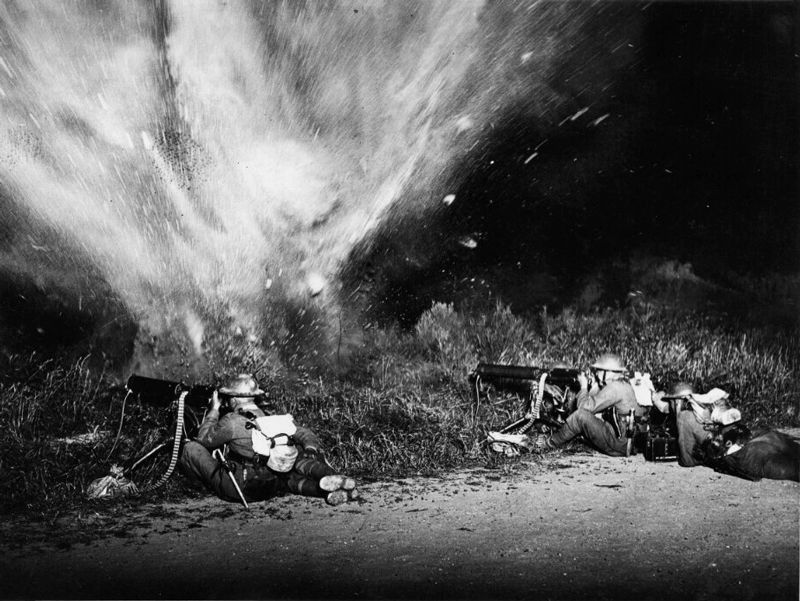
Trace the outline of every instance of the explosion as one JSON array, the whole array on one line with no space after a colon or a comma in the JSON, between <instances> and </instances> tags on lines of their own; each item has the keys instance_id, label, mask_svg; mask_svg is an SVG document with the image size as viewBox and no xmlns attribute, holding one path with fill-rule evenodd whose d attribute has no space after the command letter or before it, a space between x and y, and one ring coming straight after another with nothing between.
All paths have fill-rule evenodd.
<instances>
[{"instance_id":1,"label":"explosion","mask_svg":"<svg viewBox=\"0 0 800 601\"><path fill-rule=\"evenodd\" d=\"M171 337L183 341L196 357L222 352L242 336L255 346L287 355L286 348L304 336L322 350L340 333L344 304L339 274L355 252L368 252L376 232L389 230L410 214L423 221L458 204L453 191L463 179L465 165L509 116L523 114L555 126L563 118L561 106L572 103L571 92L559 91L547 82L577 40L583 40L598 12L593 5L525 3L485 6L480 2L275 3L206 1L114 2L100 6L77 0L64 3L21 1L0 6L0 201L10 236L0 247L0 269L5 280L34 287L69 313L99 316L114 305L136 324L140 349ZM581 72L581 90L591 92L609 85L609 71ZM589 107L570 110L569 117L599 123L608 116ZM613 62L625 62L625 48L614 50Z\"/></svg>"}]
</instances>

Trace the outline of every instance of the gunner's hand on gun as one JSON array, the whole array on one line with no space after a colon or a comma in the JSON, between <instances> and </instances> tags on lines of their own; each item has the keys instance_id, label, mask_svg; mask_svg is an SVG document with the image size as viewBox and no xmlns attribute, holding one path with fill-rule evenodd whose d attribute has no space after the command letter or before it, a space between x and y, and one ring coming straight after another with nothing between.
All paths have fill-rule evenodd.
<instances>
[{"instance_id":1,"label":"gunner's hand on gun","mask_svg":"<svg viewBox=\"0 0 800 601\"><path fill-rule=\"evenodd\" d=\"M214 410L219 411L221 405L221 401L217 390L214 390L211 397L209 401L208 408L210 410Z\"/></svg>"}]
</instances>

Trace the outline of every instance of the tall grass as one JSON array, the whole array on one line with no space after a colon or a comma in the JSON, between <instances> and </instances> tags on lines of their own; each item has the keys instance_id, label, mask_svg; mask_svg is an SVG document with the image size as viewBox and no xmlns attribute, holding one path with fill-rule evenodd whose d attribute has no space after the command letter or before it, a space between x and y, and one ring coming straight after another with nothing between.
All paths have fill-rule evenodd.
<instances>
[{"instance_id":1,"label":"tall grass","mask_svg":"<svg viewBox=\"0 0 800 601\"><path fill-rule=\"evenodd\" d=\"M86 479L99 459L96 449L87 445L58 443L72 434L104 429L107 425L108 417L99 402L103 373L95 377L89 372L86 357L67 367L59 365L51 360L40 360L36 354L25 356L14 356L7 359L0 387L0 477L4 505L40 505L58 501L79 494Z\"/></svg>"},{"instance_id":2,"label":"tall grass","mask_svg":"<svg viewBox=\"0 0 800 601\"><path fill-rule=\"evenodd\" d=\"M297 421L314 428L326 444L332 464L362 478L398 477L414 474L431 474L479 462L496 461L481 444L488 430L503 424L522 409L514 396L476 397L467 376L478 361L545 366L558 362L584 368L601 352L619 352L630 370L651 372L654 382L663 389L678 381L687 381L703 392L715 386L725 389L748 422L755 426L796 426L800 421L800 387L797 383L800 344L797 331L768 334L761 330L737 330L703 315L676 312L635 299L628 307L579 313L573 310L520 316L501 303L487 313L436 303L421 317L413 331L374 328L368 331L358 361L346 376L271 379L261 384L268 390L270 410L295 414ZM7 357L0 383L0 494L2 511L24 508L46 510L82 503L83 488L92 479L106 474L111 463L129 462L171 434L173 413L129 402L119 441L116 437L124 391L105 373L91 373L85 359L66 367L34 355ZM164 470L167 452L157 464L135 475L151 482ZM180 476L169 482L168 494L183 494Z\"/></svg>"}]
</instances>

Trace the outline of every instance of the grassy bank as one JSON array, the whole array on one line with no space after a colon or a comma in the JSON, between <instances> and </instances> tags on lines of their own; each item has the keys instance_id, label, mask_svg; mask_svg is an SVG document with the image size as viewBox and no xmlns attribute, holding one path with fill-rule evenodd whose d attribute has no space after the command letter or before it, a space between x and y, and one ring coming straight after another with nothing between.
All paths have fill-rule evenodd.
<instances>
[{"instance_id":1,"label":"grassy bank","mask_svg":"<svg viewBox=\"0 0 800 601\"><path fill-rule=\"evenodd\" d=\"M378 329L368 330L365 343L348 374L339 377L285 378L262 382L274 412L290 412L319 433L327 445L332 464L364 479L436 473L469 464L504 461L488 454L480 444L488 431L519 415L522 403L513 396L499 394L477 400L466 376L479 360L500 363L547 366L558 361L584 368L600 353L609 350L619 353L631 370L650 372L656 385L664 388L681 379L704 391L716 386L728 391L747 422L755 426L797 426L800 422L800 386L797 381L800 340L796 331L739 330L700 315L674 312L634 303L623 309L609 309L581 314L568 310L552 316L545 311L522 318L501 304L488 311L457 311L450 305L436 304L422 316L413 332ZM174 417L170 409L159 409L128 401L120 428L124 389L106 373L92 373L85 358L66 367L34 355L5 357L0 386L0 481L3 513L20 509L47 512L81 504L86 483L107 473L111 463L126 464L171 435ZM139 485L156 480L166 467L168 452L159 461L142 467L134 475ZM178 495L187 492L181 476L176 476L157 494Z\"/></svg>"}]
</instances>

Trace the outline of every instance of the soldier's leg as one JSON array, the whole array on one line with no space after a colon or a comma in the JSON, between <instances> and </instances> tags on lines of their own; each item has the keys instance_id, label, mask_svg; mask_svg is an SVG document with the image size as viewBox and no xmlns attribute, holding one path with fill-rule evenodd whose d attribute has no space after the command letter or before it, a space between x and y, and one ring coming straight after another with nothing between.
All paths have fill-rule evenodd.
<instances>
[{"instance_id":1,"label":"soldier's leg","mask_svg":"<svg viewBox=\"0 0 800 601\"><path fill-rule=\"evenodd\" d=\"M564 425L554 434L550 437L550 441L553 445L558 446L562 445L572 439L582 434L582 423L587 416L592 419L596 419L593 414L583 409L578 409L571 414L567 418Z\"/></svg>"},{"instance_id":2,"label":"soldier's leg","mask_svg":"<svg viewBox=\"0 0 800 601\"><path fill-rule=\"evenodd\" d=\"M297 462L294 469L288 474L287 485L290 492L307 496L321 496L339 489L351 491L356 487L355 480L346 476L337 473L328 465L313 459L304 459Z\"/></svg>"},{"instance_id":3,"label":"soldier's leg","mask_svg":"<svg viewBox=\"0 0 800 601\"><path fill-rule=\"evenodd\" d=\"M589 411L584 409L578 409L568 417L564 426L551 436L551 443L556 446L563 444L579 435L583 435L588 441L602 452L612 456L625 456L627 444L627 438L618 438L612 426Z\"/></svg>"},{"instance_id":4,"label":"soldier's leg","mask_svg":"<svg viewBox=\"0 0 800 601\"><path fill-rule=\"evenodd\" d=\"M293 471L294 471L303 476L319 480L325 476L332 475L336 473L333 469L325 463L311 456L307 457L299 456L295 463Z\"/></svg>"},{"instance_id":5,"label":"soldier's leg","mask_svg":"<svg viewBox=\"0 0 800 601\"><path fill-rule=\"evenodd\" d=\"M584 418L581 420L582 432L584 436L593 446L606 455L617 457L627 455L627 437L619 437L611 424L602 419L598 419L593 413L591 418Z\"/></svg>"},{"instance_id":6,"label":"soldier's leg","mask_svg":"<svg viewBox=\"0 0 800 601\"><path fill-rule=\"evenodd\" d=\"M321 489L319 485L320 479L311 478L293 470L286 476L286 485L290 493L306 496L319 497L325 496L326 492Z\"/></svg>"},{"instance_id":7,"label":"soldier's leg","mask_svg":"<svg viewBox=\"0 0 800 601\"><path fill-rule=\"evenodd\" d=\"M684 467L692 467L701 464L694 456L694 450L696 445L700 444L711 436L696 418L693 411L687 410L682 410L677 412L676 417L676 422L678 433L678 443L679 451L678 464Z\"/></svg>"},{"instance_id":8,"label":"soldier's leg","mask_svg":"<svg viewBox=\"0 0 800 601\"><path fill-rule=\"evenodd\" d=\"M185 445L180 458L180 463L184 471L188 476L201 482L212 492L222 499L230 501L240 501L238 494L228 475L208 449L196 441L188 441ZM243 483L241 479L242 473L236 473L235 476L241 488Z\"/></svg>"},{"instance_id":9,"label":"soldier's leg","mask_svg":"<svg viewBox=\"0 0 800 601\"><path fill-rule=\"evenodd\" d=\"M286 482L289 492L306 496L320 497L324 496L329 504L336 505L346 501L353 495L356 484L353 479L336 473L330 466L312 457L302 457L297 460L294 468L288 475Z\"/></svg>"},{"instance_id":10,"label":"soldier's leg","mask_svg":"<svg viewBox=\"0 0 800 601\"><path fill-rule=\"evenodd\" d=\"M332 474L336 473L330 466L316 459L313 455L305 456L300 455L296 460L293 468L286 476L286 486L291 493L307 496L312 496L316 497L325 496L326 492L319 485L321 479Z\"/></svg>"},{"instance_id":11,"label":"soldier's leg","mask_svg":"<svg viewBox=\"0 0 800 601\"><path fill-rule=\"evenodd\" d=\"M740 449L724 457L722 461L734 475L756 481L763 477L772 479L800 481L800 445L790 437L775 431L768 431L758 435L748 442Z\"/></svg>"}]
</instances>

